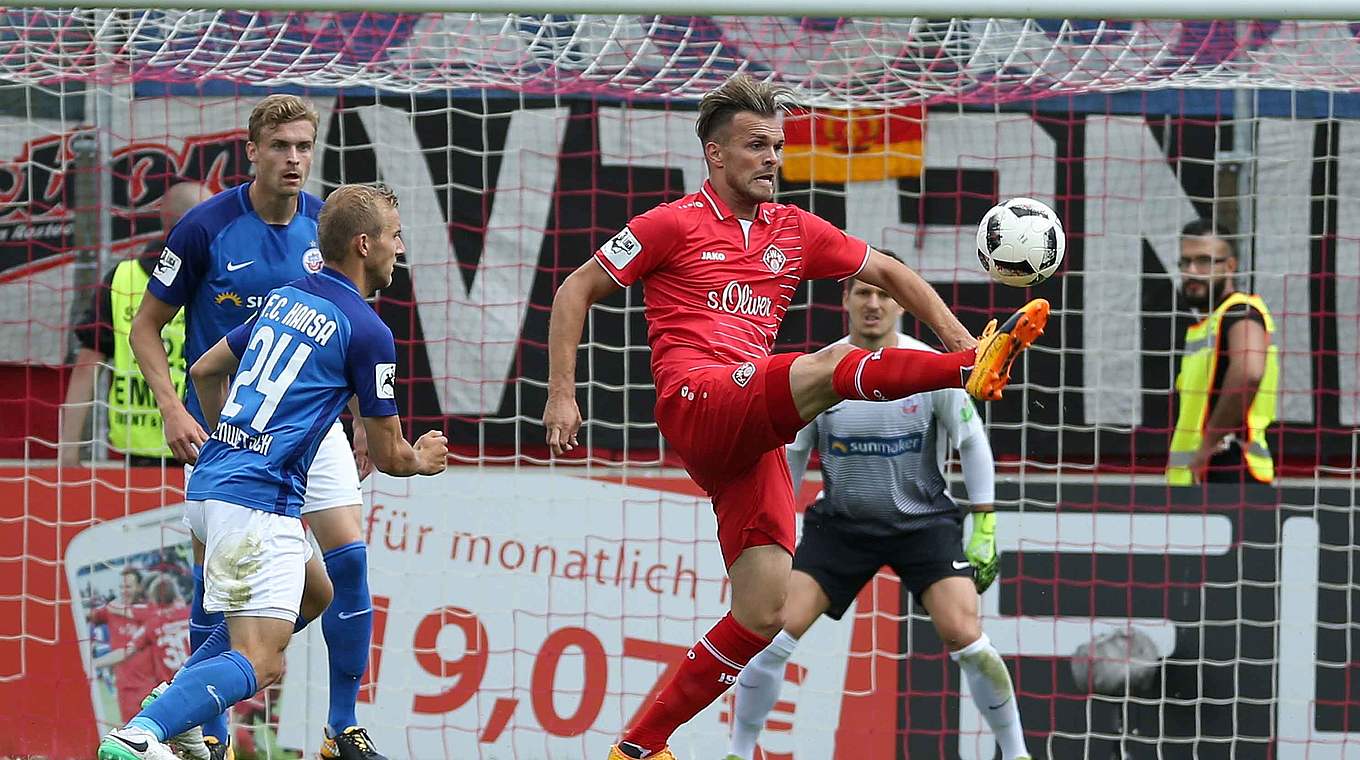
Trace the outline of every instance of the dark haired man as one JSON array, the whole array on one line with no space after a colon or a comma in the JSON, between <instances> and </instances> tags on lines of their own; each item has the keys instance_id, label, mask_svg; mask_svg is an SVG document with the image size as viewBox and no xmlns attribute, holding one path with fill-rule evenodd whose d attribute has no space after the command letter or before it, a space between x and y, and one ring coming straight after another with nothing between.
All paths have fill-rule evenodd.
<instances>
[{"instance_id":1,"label":"dark haired man","mask_svg":"<svg viewBox=\"0 0 1360 760\"><path fill-rule=\"evenodd\" d=\"M978 340L962 326L930 286L910 269L799 207L772 202L784 144L781 116L786 92L739 74L702 98L697 127L710 177L699 191L636 216L561 285L554 299L549 338L549 396L544 415L548 443L555 456L573 449L582 420L575 398L575 360L585 317L592 304L622 287L644 280L659 428L694 480L712 497L722 552L732 586L733 609L691 648L671 679L611 752L610 759L673 757L666 745L671 734L735 683L741 668L781 630L795 539L793 495L782 447L811 419L843 399L892 400L929 390L964 385L977 398L999 398L1015 357L1042 333L1048 314L1048 302L1033 301L998 329L993 322ZM894 348L872 351L841 343L811 354L770 354L779 325L801 280L852 276L882 288L935 331L950 352L938 354Z\"/></svg>"},{"instance_id":2,"label":"dark haired man","mask_svg":"<svg viewBox=\"0 0 1360 760\"><path fill-rule=\"evenodd\" d=\"M1176 381L1179 409L1168 458L1167 481L1173 485L1187 485L1197 482L1274 482L1274 465L1264 431L1275 419L1279 372L1278 349L1273 343L1274 322L1262 298L1237 290L1238 259L1227 229L1208 220L1196 219L1183 228L1179 264L1183 301L1203 318L1187 329L1184 352Z\"/></svg>"}]
</instances>

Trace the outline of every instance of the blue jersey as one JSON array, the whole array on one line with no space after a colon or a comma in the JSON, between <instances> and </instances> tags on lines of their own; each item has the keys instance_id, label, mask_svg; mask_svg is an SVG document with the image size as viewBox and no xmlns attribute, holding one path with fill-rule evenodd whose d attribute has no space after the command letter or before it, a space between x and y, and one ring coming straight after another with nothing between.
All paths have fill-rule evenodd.
<instances>
[{"instance_id":1,"label":"blue jersey","mask_svg":"<svg viewBox=\"0 0 1360 760\"><path fill-rule=\"evenodd\" d=\"M260 218L251 205L247 184L224 191L191 209L171 231L148 285L148 291L164 303L185 308L186 332L184 355L188 367L232 329L244 323L263 304L265 295L275 288L321 270L323 261L317 243L317 218L323 201L305 192L299 195L297 212L288 225L270 225ZM202 425L204 420L195 391L190 383L185 403L190 414Z\"/></svg>"},{"instance_id":2,"label":"blue jersey","mask_svg":"<svg viewBox=\"0 0 1360 760\"><path fill-rule=\"evenodd\" d=\"M305 493L307 472L325 435L351 396L358 396L360 413L367 418L397 415L394 394L396 368L393 335L345 275L329 268L268 293L257 319L236 328L226 336L230 348L241 360L216 428L201 451L187 487L188 500L215 499L270 512L299 517Z\"/></svg>"}]
</instances>

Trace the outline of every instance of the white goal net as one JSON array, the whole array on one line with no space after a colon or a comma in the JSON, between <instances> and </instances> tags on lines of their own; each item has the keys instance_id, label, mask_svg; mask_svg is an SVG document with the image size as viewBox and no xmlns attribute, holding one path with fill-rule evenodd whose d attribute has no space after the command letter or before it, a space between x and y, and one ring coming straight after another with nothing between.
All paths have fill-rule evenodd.
<instances>
[{"instance_id":1,"label":"white goal net","mask_svg":"<svg viewBox=\"0 0 1360 760\"><path fill-rule=\"evenodd\" d=\"M398 338L397 398L407 433L446 429L457 466L439 480L369 480L364 523L376 610L374 644L359 714L389 757L595 758L640 709L658 679L730 604L710 510L656 430L640 287L620 292L592 310L578 367L584 445L572 459L550 462L543 440L548 310L557 285L634 215L698 188L706 173L693 126L697 98L737 71L791 87L803 107L789 118L779 201L801 205L913 265L973 329L1039 295L1055 305L1048 333L1021 362L1004 400L982 408L998 463L1002 579L983 598L984 627L1014 670L1029 745L1040 758L1360 758L1354 480L1360 389L1360 22L838 17L831 2L824 17L429 13L7 8L0 11L0 458L0 695L20 716L0 737L0 755L85 756L143 681L173 662L186 587L186 538L178 524L183 479L176 465L128 468L105 446L111 319L90 309L111 266L160 241L159 202L171 184L197 180L216 192L248 180L245 120L263 94L304 94L321 114L309 191L321 195L342 182L385 180L400 195L408 259L375 306ZM885 572L840 623L820 622L791 662L784 696L761 741L766 760L872 757L992 758L991 739L921 610ZM1281 362L1278 419L1268 436L1285 488L1169 489L1160 483L1175 407L1174 376L1190 313L1178 291L1179 231L1199 216L1226 225L1239 252L1240 283L1270 305ZM1070 239L1059 275L1030 291L992 284L976 262L975 224L996 201L1031 196L1058 210ZM326 702L324 648L316 631L299 638L282 685L237 714L241 752L315 751ZM804 284L779 333L778 350L813 350L845 335L839 284ZM120 594L129 567L159 616L143 660L110 658L125 635L98 612ZM724 756L731 717L726 701L701 714L676 739L680 758ZM220 292L217 307L249 309L238 293Z\"/></svg>"}]
</instances>

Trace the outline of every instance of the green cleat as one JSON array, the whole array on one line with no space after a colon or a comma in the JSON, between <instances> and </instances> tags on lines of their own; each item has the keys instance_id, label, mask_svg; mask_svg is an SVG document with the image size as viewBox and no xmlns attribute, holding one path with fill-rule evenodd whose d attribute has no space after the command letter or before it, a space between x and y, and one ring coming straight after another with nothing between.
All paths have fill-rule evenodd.
<instances>
[{"instance_id":1,"label":"green cleat","mask_svg":"<svg viewBox=\"0 0 1360 760\"><path fill-rule=\"evenodd\" d=\"M219 757L215 757L207 744L201 726L196 726L172 738L166 743L174 749L179 750L177 754L186 760L219 760ZM141 707L144 711L148 706L159 698L170 685L166 682L161 682L141 701Z\"/></svg>"},{"instance_id":2,"label":"green cleat","mask_svg":"<svg viewBox=\"0 0 1360 760\"><path fill-rule=\"evenodd\" d=\"M142 729L126 727L112 731L104 737L98 748L97 755L98 760L180 760L171 749L156 739L154 735Z\"/></svg>"}]
</instances>

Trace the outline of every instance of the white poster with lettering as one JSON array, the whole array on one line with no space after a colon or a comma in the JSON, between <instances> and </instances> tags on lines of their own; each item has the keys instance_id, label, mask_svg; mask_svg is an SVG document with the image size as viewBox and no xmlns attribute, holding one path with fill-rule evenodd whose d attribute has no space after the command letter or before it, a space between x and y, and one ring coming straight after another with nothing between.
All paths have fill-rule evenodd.
<instances>
[{"instance_id":1,"label":"white poster with lettering","mask_svg":"<svg viewBox=\"0 0 1360 760\"><path fill-rule=\"evenodd\" d=\"M473 472L452 470L439 477L402 480L381 477L369 484L364 529L369 546L370 584L375 600L375 654L357 715L385 754L395 758L579 758L603 756L692 646L730 607L730 592L716 539L716 523L708 500L581 477L484 469ZM853 617L851 613L840 623L824 620L809 632L793 659L801 683L786 682L777 728L761 737L766 749L807 759L829 757L840 710ZM315 749L327 706L327 671L320 625L313 625L290 649L281 701L280 740L284 746ZM717 758L727 754L730 702L720 699L682 728L671 743L679 758Z\"/></svg>"}]
</instances>

